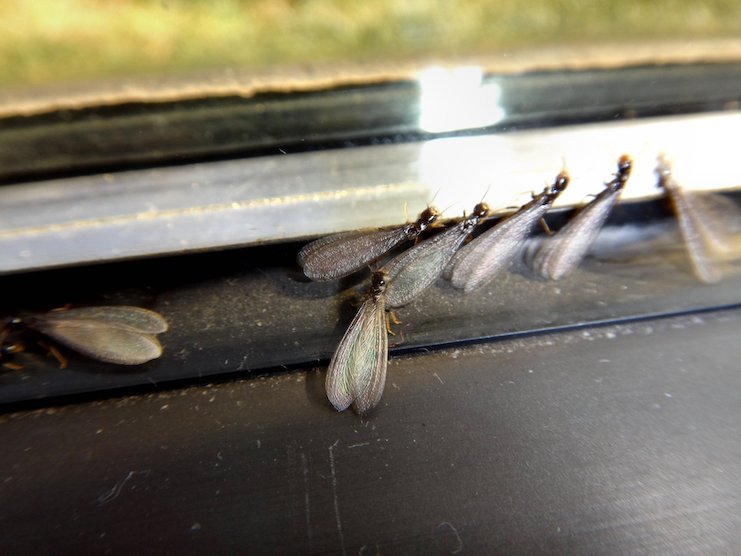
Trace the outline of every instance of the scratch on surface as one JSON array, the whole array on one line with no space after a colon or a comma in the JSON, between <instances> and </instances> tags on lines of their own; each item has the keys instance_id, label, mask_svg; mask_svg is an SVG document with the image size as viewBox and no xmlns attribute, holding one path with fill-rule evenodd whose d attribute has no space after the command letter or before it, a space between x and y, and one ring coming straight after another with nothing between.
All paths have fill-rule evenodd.
<instances>
[{"instance_id":1,"label":"scratch on surface","mask_svg":"<svg viewBox=\"0 0 741 556\"><path fill-rule=\"evenodd\" d=\"M352 449L353 448L366 446L370 445L370 442L362 442L364 443L359 443L347 446L348 449Z\"/></svg>"},{"instance_id":2,"label":"scratch on surface","mask_svg":"<svg viewBox=\"0 0 741 556\"><path fill-rule=\"evenodd\" d=\"M346 556L346 551L341 521L340 517L337 490L337 484L334 455L333 450L339 444L339 439L328 448L329 454L333 494L335 515L337 527L340 539L340 543L343 556Z\"/></svg>"},{"instance_id":3,"label":"scratch on surface","mask_svg":"<svg viewBox=\"0 0 741 556\"><path fill-rule=\"evenodd\" d=\"M460 553L463 549L463 542L459 533L455 527L449 522L445 521L440 523L435 530L442 533L446 529L450 531L453 535L453 539L455 543L455 546L448 547L446 546L443 548L450 554L455 554Z\"/></svg>"},{"instance_id":4,"label":"scratch on surface","mask_svg":"<svg viewBox=\"0 0 741 556\"><path fill-rule=\"evenodd\" d=\"M109 490L100 495L96 500L99 506L104 505L116 499L121 493L123 488L128 481L137 474L142 474L147 476L151 473L148 469L143 471L131 471L123 477Z\"/></svg>"},{"instance_id":5,"label":"scratch on surface","mask_svg":"<svg viewBox=\"0 0 741 556\"><path fill-rule=\"evenodd\" d=\"M441 384L445 384L442 378L435 372L433 374Z\"/></svg>"},{"instance_id":6,"label":"scratch on surface","mask_svg":"<svg viewBox=\"0 0 741 556\"><path fill-rule=\"evenodd\" d=\"M311 554L313 551L313 544L311 527L310 506L309 481L309 475L308 458L302 451L301 458L303 470L304 486L305 491L304 496L306 520L307 536L309 551Z\"/></svg>"}]
</instances>

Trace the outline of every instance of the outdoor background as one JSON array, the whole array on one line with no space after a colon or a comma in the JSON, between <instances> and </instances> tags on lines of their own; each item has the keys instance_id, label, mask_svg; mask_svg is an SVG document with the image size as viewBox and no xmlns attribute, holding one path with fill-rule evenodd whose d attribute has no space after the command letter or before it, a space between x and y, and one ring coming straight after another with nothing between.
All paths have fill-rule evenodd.
<instances>
[{"instance_id":1,"label":"outdoor background","mask_svg":"<svg viewBox=\"0 0 741 556\"><path fill-rule=\"evenodd\" d=\"M505 0L495 1L471 0L201 0L22 0L0 2L0 88L29 86L145 75L167 75L230 68L249 71L280 67L290 68L325 67L339 63L360 65L370 62L388 62L513 52L556 45L574 46L647 42L670 39L689 42L709 38L733 38L741 36L741 2L730 0L707 0L701 3L645 0Z\"/></svg>"}]
</instances>

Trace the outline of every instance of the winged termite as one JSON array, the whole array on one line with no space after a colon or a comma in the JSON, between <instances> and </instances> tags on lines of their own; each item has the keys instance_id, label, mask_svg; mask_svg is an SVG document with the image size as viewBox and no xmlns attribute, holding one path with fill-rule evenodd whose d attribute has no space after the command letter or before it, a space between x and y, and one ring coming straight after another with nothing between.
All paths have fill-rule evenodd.
<instances>
[{"instance_id":1,"label":"winged termite","mask_svg":"<svg viewBox=\"0 0 741 556\"><path fill-rule=\"evenodd\" d=\"M735 237L741 230L741 213L731 200L716 194L707 192L700 193L684 191L673 178L669 160L661 155L657 167L658 185L666 194L677 219L679 227L695 276L704 283L716 283L722 278L720 271L714 263L713 259L721 258L739 249L733 244L739 240Z\"/></svg>"},{"instance_id":2,"label":"winged termite","mask_svg":"<svg viewBox=\"0 0 741 556\"><path fill-rule=\"evenodd\" d=\"M369 232L346 232L319 239L305 246L299 253L297 259L306 276L315 281L329 281L352 274L383 255L404 241L415 239L436 221L440 213L433 207L428 207L415 222L400 227Z\"/></svg>"},{"instance_id":3,"label":"winged termite","mask_svg":"<svg viewBox=\"0 0 741 556\"><path fill-rule=\"evenodd\" d=\"M469 292L487 284L501 271L506 269L520 251L526 239L559 195L569 184L569 175L564 171L557 176L555 181L516 212L460 249L456 254L452 262L453 268L450 278L455 287Z\"/></svg>"},{"instance_id":4,"label":"winged termite","mask_svg":"<svg viewBox=\"0 0 741 556\"><path fill-rule=\"evenodd\" d=\"M330 362L326 378L325 387L328 398L337 411L343 411L352 405L358 413L363 414L369 411L379 402L384 389L388 354L387 346L388 342L385 316L384 295L386 288L386 275L382 272L375 272L372 277L370 288L366 299L348 328Z\"/></svg>"},{"instance_id":5,"label":"winged termite","mask_svg":"<svg viewBox=\"0 0 741 556\"><path fill-rule=\"evenodd\" d=\"M155 335L165 332L168 328L166 320L156 312L138 307L126 306L101 306L76 308L52 311L41 314L32 314L12 319L6 325L6 330L27 328L46 336L79 353L103 362L125 365L138 365L160 357L162 353L162 347ZM4 340L4 345L13 345Z\"/></svg>"},{"instance_id":6,"label":"winged termite","mask_svg":"<svg viewBox=\"0 0 741 556\"><path fill-rule=\"evenodd\" d=\"M605 188L560 230L554 235L543 239L531 261L532 268L540 276L547 279L558 280L578 266L596 239L611 210L617 202L621 192L630 176L633 163L629 156L623 154L618 161L618 169L611 181L607 183Z\"/></svg>"},{"instance_id":7,"label":"winged termite","mask_svg":"<svg viewBox=\"0 0 741 556\"><path fill-rule=\"evenodd\" d=\"M386 273L389 283L386 294L386 304L390 307L395 308L405 305L422 293L426 288L430 286L443 271L457 250L481 220L489 214L489 206L484 203L479 203L474 208L473 213L454 226L431 238L419 243L390 261L382 270Z\"/></svg>"}]
</instances>

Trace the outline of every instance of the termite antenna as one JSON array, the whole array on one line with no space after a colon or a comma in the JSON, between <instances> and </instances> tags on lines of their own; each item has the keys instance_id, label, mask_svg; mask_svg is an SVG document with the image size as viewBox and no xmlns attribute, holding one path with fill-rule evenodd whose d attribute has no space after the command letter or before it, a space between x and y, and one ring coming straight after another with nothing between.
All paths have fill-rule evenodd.
<instances>
[{"instance_id":1,"label":"termite antenna","mask_svg":"<svg viewBox=\"0 0 741 556\"><path fill-rule=\"evenodd\" d=\"M568 169L567 165L566 158L565 156L562 156L561 159L562 164L561 171L565 173L568 173Z\"/></svg>"},{"instance_id":2,"label":"termite antenna","mask_svg":"<svg viewBox=\"0 0 741 556\"><path fill-rule=\"evenodd\" d=\"M440 210L440 215L444 215L447 212L458 203L456 202L454 202L450 204L441 211ZM465 210L464 213L465 215Z\"/></svg>"},{"instance_id":3,"label":"termite antenna","mask_svg":"<svg viewBox=\"0 0 741 556\"><path fill-rule=\"evenodd\" d=\"M485 197L489 194L491 187L491 185L489 185L482 196L479 201L479 204L482 204Z\"/></svg>"}]
</instances>

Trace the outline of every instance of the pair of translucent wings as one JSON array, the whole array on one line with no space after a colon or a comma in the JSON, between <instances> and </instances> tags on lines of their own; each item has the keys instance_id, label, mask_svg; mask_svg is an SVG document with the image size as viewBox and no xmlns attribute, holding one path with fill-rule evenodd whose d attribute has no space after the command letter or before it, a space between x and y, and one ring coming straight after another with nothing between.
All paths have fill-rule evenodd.
<instances>
[{"instance_id":1,"label":"pair of translucent wings","mask_svg":"<svg viewBox=\"0 0 741 556\"><path fill-rule=\"evenodd\" d=\"M407 304L427 289L440 275L449 263L457 250L469 235L472 226L469 221L465 220L431 238L420 243L398 256L386 265L382 270L387 276L389 283L386 293L386 303L389 307L396 308Z\"/></svg>"},{"instance_id":2,"label":"pair of translucent wings","mask_svg":"<svg viewBox=\"0 0 741 556\"><path fill-rule=\"evenodd\" d=\"M735 258L741 254L741 213L735 203L729 199L718 194L685 192L672 182L666 187L695 276L704 283L716 283L722 278L722 273L717 263L726 258Z\"/></svg>"},{"instance_id":3,"label":"pair of translucent wings","mask_svg":"<svg viewBox=\"0 0 741 556\"><path fill-rule=\"evenodd\" d=\"M166 320L156 312L137 307L127 306L102 306L69 309L28 316L21 319L27 326L86 356L108 363L127 365L141 364L161 356L163 348L155 335L165 332L169 328Z\"/></svg>"},{"instance_id":4,"label":"pair of translucent wings","mask_svg":"<svg viewBox=\"0 0 741 556\"><path fill-rule=\"evenodd\" d=\"M704 283L717 283L722 277L718 262L728 258L737 258L741 253L741 213L734 202L718 194L701 192L684 192L673 180L666 169L660 184L665 190L673 209L695 276ZM558 280L576 267L586 254L596 239L606 220L619 197L620 190L607 189L600 194L555 235L542 240L530 261L530 265L537 274L546 279Z\"/></svg>"},{"instance_id":5,"label":"pair of translucent wings","mask_svg":"<svg viewBox=\"0 0 741 556\"><path fill-rule=\"evenodd\" d=\"M347 330L330 362L325 384L327 396L332 404L338 411L342 411L353 405L356 411L361 414L368 412L380 401L385 383L388 353L384 300L382 296L377 299L369 298L363 304Z\"/></svg>"},{"instance_id":6,"label":"pair of translucent wings","mask_svg":"<svg viewBox=\"0 0 741 556\"><path fill-rule=\"evenodd\" d=\"M497 274L508 267L520 251L525 241L539 221L550 207L550 204L535 204L519 211L485 232L463 247L456 253L451 263L450 279L453 286L467 293L485 285L495 278Z\"/></svg>"},{"instance_id":7,"label":"pair of translucent wings","mask_svg":"<svg viewBox=\"0 0 741 556\"><path fill-rule=\"evenodd\" d=\"M340 278L356 272L369 263L379 258L409 237L406 226L399 228L362 233L354 232L341 233L319 239L305 246L299 253L297 260L299 264L303 269L306 276L315 281L328 281Z\"/></svg>"},{"instance_id":8,"label":"pair of translucent wings","mask_svg":"<svg viewBox=\"0 0 741 556\"><path fill-rule=\"evenodd\" d=\"M531 259L530 264L534 272L543 278L553 280L559 280L579 265L594 243L610 213L620 197L621 189L607 188L601 192L561 229L554 235L543 239Z\"/></svg>"}]
</instances>

